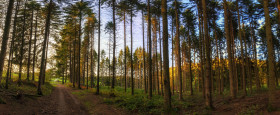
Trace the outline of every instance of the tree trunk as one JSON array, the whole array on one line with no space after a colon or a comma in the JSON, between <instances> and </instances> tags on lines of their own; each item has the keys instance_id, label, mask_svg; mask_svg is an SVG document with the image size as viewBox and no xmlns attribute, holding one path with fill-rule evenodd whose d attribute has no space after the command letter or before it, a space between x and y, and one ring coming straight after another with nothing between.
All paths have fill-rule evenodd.
<instances>
[{"instance_id":1,"label":"tree trunk","mask_svg":"<svg viewBox=\"0 0 280 115\"><path fill-rule=\"evenodd\" d=\"M163 28L162 26L163 33L162 31L163 37L163 60L164 70L163 74L164 80L164 93L165 107L167 111L169 111L171 107L171 97L170 86L169 69L169 65L168 42L168 27L167 10L167 0L162 0L162 7L161 12L162 16L162 20Z\"/></svg>"},{"instance_id":2,"label":"tree trunk","mask_svg":"<svg viewBox=\"0 0 280 115\"><path fill-rule=\"evenodd\" d=\"M144 63L143 67L144 75L143 73L144 81L144 87L145 95L147 93L147 89L146 84L147 86L146 81L146 63L145 56L146 58L145 53L145 42L144 38L146 37L144 37L145 33L144 35L145 31L144 28L145 30L144 21L144 11L142 10L141 14L142 12L142 22L143 36L143 55L142 53L143 57L143 65Z\"/></svg>"},{"instance_id":3,"label":"tree trunk","mask_svg":"<svg viewBox=\"0 0 280 115\"><path fill-rule=\"evenodd\" d=\"M204 30L204 34L206 50L206 73L205 86L206 102L206 106L210 108L213 108L212 102L212 98L211 83L211 67L210 52L211 52L210 47L211 49L210 39L208 33L208 24L206 4L205 0L202 0L203 14Z\"/></svg>"},{"instance_id":4,"label":"tree trunk","mask_svg":"<svg viewBox=\"0 0 280 115\"><path fill-rule=\"evenodd\" d=\"M8 68L6 76L6 83L5 88L8 89L9 79L10 74L11 74L10 72L12 68L12 62L13 58L12 60L13 54L13 49L15 40L14 42L14 40L16 31L17 19L18 12L19 6L19 1L17 1L16 5L16 9L15 11L13 25L14 23L13 27L12 40L11 39L10 50L9 55ZM1 73L0 80L1 82L2 72L0 72L0 74Z\"/></svg>"},{"instance_id":5,"label":"tree trunk","mask_svg":"<svg viewBox=\"0 0 280 115\"><path fill-rule=\"evenodd\" d=\"M20 61L19 74L18 85L21 85L21 81L22 71L23 61L23 57L24 53L23 55L24 51L22 50L24 50L24 46L25 42L24 41L26 24L26 5L27 5L25 0L24 12L23 10L24 13L22 14L24 15L23 18L23 27L21 35L22 35L21 38L21 42L20 57Z\"/></svg>"},{"instance_id":6,"label":"tree trunk","mask_svg":"<svg viewBox=\"0 0 280 115\"><path fill-rule=\"evenodd\" d=\"M10 30L10 26L12 15L14 4L14 0L9 0L9 3L6 15L5 24L3 35L1 48L0 61L0 81L2 80L2 76L4 64L4 62L6 55L7 45L9 38Z\"/></svg>"},{"instance_id":7,"label":"tree trunk","mask_svg":"<svg viewBox=\"0 0 280 115\"><path fill-rule=\"evenodd\" d=\"M127 66L126 61L126 12L125 14L126 10L124 10L123 14L124 12L124 78L125 82L124 80L125 84L124 82L125 86L125 93L127 89L127 78L126 80L127 74L126 76L127 72L127 68L126 64Z\"/></svg>"},{"instance_id":8,"label":"tree trunk","mask_svg":"<svg viewBox=\"0 0 280 115\"><path fill-rule=\"evenodd\" d=\"M245 80L246 74L245 68L244 64L245 65L244 59L243 42L242 34L241 25L240 16L238 3L240 2L237 0L237 6L238 20L238 32L239 30L238 34L241 48L241 61L242 59L241 63L242 77L243 95L245 96L247 95L246 86L246 78Z\"/></svg>"},{"instance_id":9,"label":"tree trunk","mask_svg":"<svg viewBox=\"0 0 280 115\"><path fill-rule=\"evenodd\" d=\"M32 81L34 81L35 77L35 70L36 56L37 46L36 45L37 39L37 35L38 21L38 9L36 15L35 29L34 42L33 57L33 67L32 65L33 68L32 73L33 71L32 76Z\"/></svg>"},{"instance_id":10,"label":"tree trunk","mask_svg":"<svg viewBox=\"0 0 280 115\"><path fill-rule=\"evenodd\" d=\"M148 35L149 46L148 50L149 48L148 61L149 67L148 74L149 78L148 83L149 81L149 97L151 100L152 96L152 60L151 56L152 58L151 54L152 50L151 43L151 22L150 11L151 13L150 9L151 11L150 6L150 0L148 0L148 9L147 7L148 11L148 32L147 36Z\"/></svg>"},{"instance_id":11,"label":"tree trunk","mask_svg":"<svg viewBox=\"0 0 280 115\"><path fill-rule=\"evenodd\" d=\"M176 34L175 41L176 45L175 45L177 61L176 66L177 64L177 72L179 79L179 100L183 100L182 89L182 80L181 61L180 45L180 36L179 27L180 29L179 22L179 15L178 11L179 13L178 9L179 11L177 4L177 0L175 0L175 7L176 23Z\"/></svg>"},{"instance_id":12,"label":"tree trunk","mask_svg":"<svg viewBox=\"0 0 280 115\"><path fill-rule=\"evenodd\" d=\"M132 13L133 7L132 5L130 10L132 11L130 11L131 15L130 13L131 18L130 16L131 20L130 18L131 26L130 24L131 28L130 26L131 32L131 58L130 56L131 60L130 59L131 63L131 94L134 95L134 83L133 72L134 74L133 65L133 31L132 24L133 14Z\"/></svg>"},{"instance_id":13,"label":"tree trunk","mask_svg":"<svg viewBox=\"0 0 280 115\"><path fill-rule=\"evenodd\" d=\"M226 0L223 0L224 4L223 2L224 6L224 17L226 37L227 45L228 60L229 62L229 71L230 87L230 95L232 98L236 98L236 94L234 88L235 87L234 84L235 86L234 82L233 69L232 54L231 56L232 51L231 46L232 45L230 35L229 26L228 21L229 21L228 17L228 13L227 2Z\"/></svg>"},{"instance_id":14,"label":"tree trunk","mask_svg":"<svg viewBox=\"0 0 280 115\"><path fill-rule=\"evenodd\" d=\"M269 104L275 103L275 97L274 93L276 89L276 87L275 82L270 82L275 80L275 67L274 65L275 61L275 57L274 46L272 40L272 35L270 19L268 5L268 0L262 0L264 1L264 5L265 19L266 35L267 42L268 56L269 72L269 81L270 81L268 85L269 85Z\"/></svg>"},{"instance_id":15,"label":"tree trunk","mask_svg":"<svg viewBox=\"0 0 280 115\"><path fill-rule=\"evenodd\" d=\"M48 11L46 19L45 27L45 31L43 45L42 53L41 64L39 78L38 83L38 87L37 91L38 95L43 95L41 89L42 75L43 77L44 66L45 62L44 64L45 59L46 49L48 34L49 34L48 31L50 27L51 16L52 6L51 8L52 4L52 0L50 0L49 6L48 7Z\"/></svg>"},{"instance_id":16,"label":"tree trunk","mask_svg":"<svg viewBox=\"0 0 280 115\"><path fill-rule=\"evenodd\" d=\"M32 8L31 21L31 25L30 29L31 27L30 32L29 44L28 53L28 58L27 73L27 79L29 82L30 79L29 78L30 74L29 76L30 71L31 59L31 47L32 41L31 43L32 39L33 25L33 19L34 11Z\"/></svg>"},{"instance_id":17,"label":"tree trunk","mask_svg":"<svg viewBox=\"0 0 280 115\"><path fill-rule=\"evenodd\" d=\"M101 35L100 26L100 20L101 22L100 18L101 12L100 14L101 6L101 0L99 0L99 7L98 5L99 9L98 12L99 16L98 14L99 19L97 20L99 20L98 23L98 58L97 62L98 60L97 73L97 89L96 94L99 94L99 76L100 72L99 74L100 70L100 33Z\"/></svg>"}]
</instances>

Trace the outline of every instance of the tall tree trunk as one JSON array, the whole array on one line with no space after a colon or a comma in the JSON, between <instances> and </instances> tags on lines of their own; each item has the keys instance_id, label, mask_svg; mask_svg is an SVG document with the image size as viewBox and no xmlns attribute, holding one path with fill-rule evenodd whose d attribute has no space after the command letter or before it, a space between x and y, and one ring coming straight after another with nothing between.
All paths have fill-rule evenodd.
<instances>
[{"instance_id":1,"label":"tall tree trunk","mask_svg":"<svg viewBox=\"0 0 280 115\"><path fill-rule=\"evenodd\" d=\"M8 63L8 68L6 76L6 83L5 88L8 89L9 79L10 74L11 74L10 72L12 68L12 62L13 52L14 42L15 42L14 40L16 31L17 19L18 12L19 6L19 1L17 1L16 6L15 15L14 13L13 29L12 38L10 46L9 58ZM1 82L2 72L0 72L0 74L1 73L0 80Z\"/></svg>"},{"instance_id":2,"label":"tall tree trunk","mask_svg":"<svg viewBox=\"0 0 280 115\"><path fill-rule=\"evenodd\" d=\"M12 15L14 4L14 0L9 0L9 3L6 15L5 21L5 25L3 35L1 48L0 61L0 81L2 80L2 76L4 64L4 62L6 55L7 45L9 38L10 30L10 26Z\"/></svg>"},{"instance_id":3,"label":"tall tree trunk","mask_svg":"<svg viewBox=\"0 0 280 115\"><path fill-rule=\"evenodd\" d=\"M221 94L221 85L220 70L220 64L219 66L220 62L219 54L218 39L217 32L216 27L217 29L216 24L216 23L217 22L213 21L214 27L214 32L215 42L216 48L216 52L217 66L216 67L217 71L216 69L217 73L217 89L219 94Z\"/></svg>"},{"instance_id":4,"label":"tall tree trunk","mask_svg":"<svg viewBox=\"0 0 280 115\"><path fill-rule=\"evenodd\" d=\"M131 15L130 13L131 18L130 16L131 20L130 18L131 26L130 24L131 33L131 58L130 56L131 60L130 58L131 64L131 94L134 95L134 83L133 72L134 74L133 65L133 33L132 24L133 14L132 13L133 7L132 5L130 11Z\"/></svg>"},{"instance_id":5,"label":"tall tree trunk","mask_svg":"<svg viewBox=\"0 0 280 115\"><path fill-rule=\"evenodd\" d=\"M43 95L41 89L42 75L43 77L44 66L45 62L44 64L45 59L46 49L48 34L49 34L48 31L50 27L51 16L52 8L52 0L50 0L50 2L47 11L48 9L47 18L46 16L45 31L43 45L42 53L41 64L40 70L38 83L38 87L37 91L38 95Z\"/></svg>"},{"instance_id":6,"label":"tall tree trunk","mask_svg":"<svg viewBox=\"0 0 280 115\"><path fill-rule=\"evenodd\" d=\"M126 76L127 72L127 68L126 64L127 66L126 61L126 14L125 16L126 12L125 14L126 10L124 10L124 78L125 82L124 80L125 88L125 93L127 89L127 78L126 80L127 74Z\"/></svg>"},{"instance_id":7,"label":"tall tree trunk","mask_svg":"<svg viewBox=\"0 0 280 115\"><path fill-rule=\"evenodd\" d=\"M31 59L31 49L32 41L31 43L32 39L33 25L33 21L34 11L32 8L31 21L31 25L30 29L31 27L30 31L29 46L28 51L29 49L28 54L28 58L27 73L27 79L29 82L30 79L29 78L30 74L29 76L30 71Z\"/></svg>"},{"instance_id":8,"label":"tall tree trunk","mask_svg":"<svg viewBox=\"0 0 280 115\"><path fill-rule=\"evenodd\" d=\"M175 0L175 7L176 23L176 34L175 41L176 45L175 45L177 61L176 66L177 64L177 72L179 79L179 100L183 100L182 89L182 80L181 61L180 45L180 36L179 27L180 29L179 20L179 12L177 0Z\"/></svg>"},{"instance_id":9,"label":"tall tree trunk","mask_svg":"<svg viewBox=\"0 0 280 115\"><path fill-rule=\"evenodd\" d=\"M266 35L267 42L268 56L269 72L269 81L274 81L275 79L275 67L274 65L275 61L275 57L274 46L272 40L272 35L270 19L268 5L268 0L262 0L264 1L264 5L265 19ZM275 82L269 82L269 104L275 103L275 97L274 93L276 89L276 87Z\"/></svg>"},{"instance_id":10,"label":"tall tree trunk","mask_svg":"<svg viewBox=\"0 0 280 115\"><path fill-rule=\"evenodd\" d=\"M24 12L23 10L24 13L22 14L24 15L23 18L23 27L21 35L22 35L21 38L21 42L20 57L20 61L19 74L18 85L21 85L21 79L22 73L23 59L23 54L24 56L23 52L24 53L23 49L24 51L24 47L25 43L24 45L25 30L26 26L25 28L26 24L26 5L27 5L25 0Z\"/></svg>"},{"instance_id":11,"label":"tall tree trunk","mask_svg":"<svg viewBox=\"0 0 280 115\"><path fill-rule=\"evenodd\" d=\"M163 60L164 70L163 74L164 80L164 93L165 107L167 111L169 111L171 107L171 95L170 86L169 69L169 65L168 42L168 27L167 10L167 0L163 0L161 1L162 7L161 11L162 17L162 23L163 25L162 30L163 48Z\"/></svg>"},{"instance_id":12,"label":"tall tree trunk","mask_svg":"<svg viewBox=\"0 0 280 115\"><path fill-rule=\"evenodd\" d=\"M207 13L206 4L205 0L202 0L203 15L204 27L204 34L206 50L206 73L205 86L206 102L206 106L210 108L213 108L212 102L212 98L211 83L211 67L210 52L211 52L210 47L211 47L210 40L208 33L208 28Z\"/></svg>"},{"instance_id":13,"label":"tall tree trunk","mask_svg":"<svg viewBox=\"0 0 280 115\"><path fill-rule=\"evenodd\" d=\"M199 48L200 52L199 50L200 54L200 72L202 73L200 73L202 84L201 82L202 86L202 91L204 99L206 97L205 94L205 90L204 75L204 54L203 50L204 52L203 47L203 31L202 33L203 29L203 25L202 16L201 9L198 4L197 7L199 10L198 9L199 14L198 18L199 24Z\"/></svg>"},{"instance_id":14,"label":"tall tree trunk","mask_svg":"<svg viewBox=\"0 0 280 115\"><path fill-rule=\"evenodd\" d=\"M36 14L35 29L34 41L34 45L33 48L34 46L33 53L33 64L32 69L33 67L32 73L33 71L32 76L32 81L34 81L35 77L35 70L36 56L37 46L36 45L37 39L37 35L38 21L38 9Z\"/></svg>"},{"instance_id":15,"label":"tall tree trunk","mask_svg":"<svg viewBox=\"0 0 280 115\"><path fill-rule=\"evenodd\" d=\"M232 44L231 41L228 21L229 21L228 17L228 13L227 2L226 0L223 0L224 4L223 2L224 6L224 17L226 37L227 45L228 60L229 62L229 71L230 87L230 95L232 98L236 98L236 94L234 89L235 85L234 87L235 84L234 83L233 68L232 56L231 53L232 53L231 44Z\"/></svg>"},{"instance_id":16,"label":"tall tree trunk","mask_svg":"<svg viewBox=\"0 0 280 115\"><path fill-rule=\"evenodd\" d=\"M98 60L97 73L97 89L96 94L99 94L99 76L100 72L99 74L100 70L100 33L101 35L100 26L100 20L101 22L100 17L101 13L100 15L101 5L101 0L99 0L99 7L98 5L99 9L98 12L99 16L98 14L99 19L97 20L99 20L98 23L98 58L97 62Z\"/></svg>"},{"instance_id":17,"label":"tall tree trunk","mask_svg":"<svg viewBox=\"0 0 280 115\"><path fill-rule=\"evenodd\" d=\"M241 48L241 61L242 59L241 63L242 77L243 94L245 96L247 95L246 86L246 78L245 80L246 75L245 66L244 67L245 63L244 58L243 43L242 33L241 26L240 16L238 2L239 4L239 0L237 0L237 5L238 21L238 32L239 30L238 34Z\"/></svg>"},{"instance_id":18,"label":"tall tree trunk","mask_svg":"<svg viewBox=\"0 0 280 115\"><path fill-rule=\"evenodd\" d=\"M151 16L150 11L151 13L150 9L151 11L150 6L150 0L148 0L148 35L147 33L148 37L149 47L148 46L149 51L148 58L148 62L149 68L148 73L149 81L148 79L149 85L149 97L151 100L152 96L152 59L151 52L152 54L151 39L151 19L150 14Z\"/></svg>"},{"instance_id":19,"label":"tall tree trunk","mask_svg":"<svg viewBox=\"0 0 280 115\"><path fill-rule=\"evenodd\" d=\"M161 79L160 77L161 80L161 84L160 82L161 86L161 95L163 95L163 77L162 73L163 75L162 70L162 41L161 32L160 19L159 20L159 40L160 44L159 42L160 46L160 73Z\"/></svg>"},{"instance_id":20,"label":"tall tree trunk","mask_svg":"<svg viewBox=\"0 0 280 115\"><path fill-rule=\"evenodd\" d=\"M93 59L94 61L93 57L93 53L94 41L94 26L92 23L93 28L90 30L92 30L91 34L92 32L91 37L92 35L91 39L91 43L90 41L91 46L91 50L90 48L91 52L90 56L91 55L90 59L91 63L90 61L91 65L90 63L91 67L91 72L90 73L91 79L91 83L90 81L91 85L91 88L95 87L94 86L94 78L93 80L94 76L94 64Z\"/></svg>"},{"instance_id":21,"label":"tall tree trunk","mask_svg":"<svg viewBox=\"0 0 280 115\"><path fill-rule=\"evenodd\" d=\"M193 95L192 79L193 79L192 72L192 67L191 54L191 39L189 31L188 34L188 39L189 37L188 41L189 51L189 57L188 55L189 61L189 70L190 84L189 83L190 87L190 95Z\"/></svg>"},{"instance_id":22,"label":"tall tree trunk","mask_svg":"<svg viewBox=\"0 0 280 115\"><path fill-rule=\"evenodd\" d=\"M172 39L171 37L172 48L170 49L172 49L171 53L172 59L171 58L172 64L172 78L171 76L172 80L172 93L174 96L175 92L175 84L174 83L175 79L174 64L174 37L173 33L174 35L174 30L173 25L174 27L173 23L174 25L173 20L173 15L171 18L171 24L172 22L171 27L172 31L171 29L171 33Z\"/></svg>"},{"instance_id":23,"label":"tall tree trunk","mask_svg":"<svg viewBox=\"0 0 280 115\"><path fill-rule=\"evenodd\" d=\"M144 38L145 32L144 27L145 29L144 22L144 10L142 10L141 14L142 12L142 25L143 39L143 53L142 51L143 55L143 65L144 63L143 67L144 75L143 73L144 81L144 90L146 95L147 91L147 87L145 86L147 86L146 81L146 63L145 56L146 58L145 53L145 38L144 40L145 36Z\"/></svg>"}]
</instances>

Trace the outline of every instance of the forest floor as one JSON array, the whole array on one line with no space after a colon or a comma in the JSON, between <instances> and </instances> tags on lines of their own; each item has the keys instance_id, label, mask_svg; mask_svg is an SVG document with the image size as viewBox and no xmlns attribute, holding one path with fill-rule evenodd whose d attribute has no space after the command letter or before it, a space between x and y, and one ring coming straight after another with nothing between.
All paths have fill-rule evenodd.
<instances>
[{"instance_id":1,"label":"forest floor","mask_svg":"<svg viewBox=\"0 0 280 115\"><path fill-rule=\"evenodd\" d=\"M82 90L75 88L71 88L70 84L63 85L59 84L52 85L47 83L41 88L44 92L44 96L40 96L36 95L36 83L28 82L24 82L21 87L17 87L16 83L12 83L8 90L0 87L0 115L25 115L40 114L47 115L51 114L58 115L87 115L91 114L98 115L122 115L145 114L162 114L164 111L163 107L164 103L162 96L158 95L153 96L152 100L148 99L142 90L135 89L135 95L131 95L128 89L127 93L124 93L122 88L118 87L115 88L115 96L110 96L111 92L110 88L101 86L100 95L95 95L96 89L92 88L86 89L86 87L82 86ZM222 95L213 94L213 102L214 110L210 110L204 107L204 100L199 93L193 96L185 95L184 100L179 102L176 95L172 96L172 100L173 112L170 114L204 114L227 115L237 115L235 114L243 115L247 114L280 115L280 90L277 90L275 94L276 99L274 104L274 108L269 107L267 103L268 101L268 93L266 89L258 92L254 92L245 97L239 96L235 99L229 98L228 94Z\"/></svg>"},{"instance_id":2,"label":"forest floor","mask_svg":"<svg viewBox=\"0 0 280 115\"><path fill-rule=\"evenodd\" d=\"M33 115L42 114L47 115L51 114L62 115L79 115L77 114L83 115L87 115L89 114L87 110L85 108L74 95L70 93L70 89L64 86L59 84L54 87L50 93L45 92L44 96L33 95L36 94L36 86L30 86L31 83L27 84L23 84L20 89L12 87L8 90L4 89L0 89L0 100L2 100L0 106L0 115Z\"/></svg>"}]
</instances>

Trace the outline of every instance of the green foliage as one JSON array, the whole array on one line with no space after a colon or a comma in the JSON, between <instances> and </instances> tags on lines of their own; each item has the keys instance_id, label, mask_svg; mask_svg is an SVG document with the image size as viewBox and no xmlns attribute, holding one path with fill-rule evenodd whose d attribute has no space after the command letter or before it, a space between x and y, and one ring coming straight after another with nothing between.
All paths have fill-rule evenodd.
<instances>
[{"instance_id":1,"label":"green foliage","mask_svg":"<svg viewBox=\"0 0 280 115\"><path fill-rule=\"evenodd\" d=\"M260 106L258 105L254 105L250 106L244 110L241 111L240 115L251 115L256 113L260 108ZM268 109L268 111L269 111L269 110Z\"/></svg>"}]
</instances>

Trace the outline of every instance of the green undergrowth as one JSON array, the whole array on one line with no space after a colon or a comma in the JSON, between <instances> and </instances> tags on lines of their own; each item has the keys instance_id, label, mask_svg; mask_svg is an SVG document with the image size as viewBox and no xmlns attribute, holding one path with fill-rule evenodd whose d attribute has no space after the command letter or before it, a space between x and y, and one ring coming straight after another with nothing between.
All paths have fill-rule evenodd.
<instances>
[{"instance_id":1,"label":"green undergrowth","mask_svg":"<svg viewBox=\"0 0 280 115\"><path fill-rule=\"evenodd\" d=\"M135 89L134 94L135 95L131 95L131 89L127 89L125 93L124 88L120 87L116 87L112 92L110 88L111 87L100 87L100 95L102 98L104 103L115 106L116 107L122 108L128 111L133 113L146 114L161 114L166 112L164 108L165 103L164 102L164 97L160 95L157 95L153 94L153 98L149 99L147 94L144 93L144 90L139 89ZM176 114L178 114L181 110L188 109L193 107L196 99L199 101L201 97L194 96L186 98L184 101L179 101L177 96L172 96L172 105L173 109L172 109L171 113ZM88 95L89 93L93 94L97 93L95 88L91 88L87 90L81 90L72 92L72 94L76 95L79 99L83 99L85 95ZM88 109L91 105L90 102L85 101L84 104ZM112 96L112 93L114 93L114 96ZM66 86L68 86L67 83Z\"/></svg>"},{"instance_id":2,"label":"green undergrowth","mask_svg":"<svg viewBox=\"0 0 280 115\"><path fill-rule=\"evenodd\" d=\"M21 86L20 84L19 86L17 82L10 82L9 85L8 89L2 88L2 89L12 93L20 93L26 95L32 95L36 96L37 94L37 89L38 83L34 81L25 81L25 80L21 82ZM45 84L41 86L43 94L44 95L50 95L54 86L48 82L45 83Z\"/></svg>"}]
</instances>

